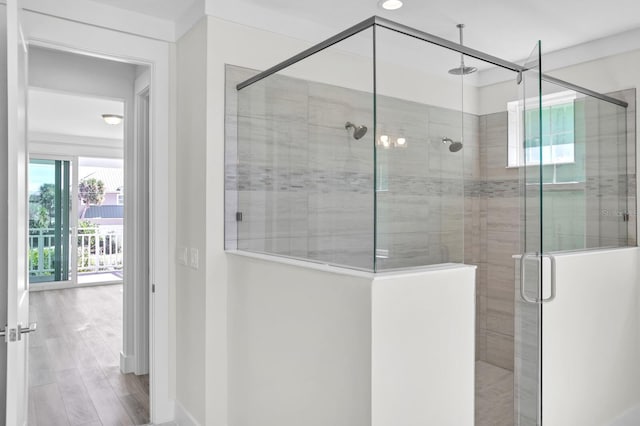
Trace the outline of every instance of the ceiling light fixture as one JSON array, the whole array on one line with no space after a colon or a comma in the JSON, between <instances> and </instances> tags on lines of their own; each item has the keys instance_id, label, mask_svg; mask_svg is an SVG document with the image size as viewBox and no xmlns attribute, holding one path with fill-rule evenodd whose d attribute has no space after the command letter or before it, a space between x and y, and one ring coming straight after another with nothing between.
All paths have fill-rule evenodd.
<instances>
[{"instance_id":1,"label":"ceiling light fixture","mask_svg":"<svg viewBox=\"0 0 640 426\"><path fill-rule=\"evenodd\" d=\"M122 115L112 114L102 114L102 117L106 124L114 126L119 124L123 121L123 117Z\"/></svg>"},{"instance_id":2,"label":"ceiling light fixture","mask_svg":"<svg viewBox=\"0 0 640 426\"><path fill-rule=\"evenodd\" d=\"M379 5L383 8L387 10L396 10L402 7L404 3L400 0L380 0Z\"/></svg>"}]
</instances>

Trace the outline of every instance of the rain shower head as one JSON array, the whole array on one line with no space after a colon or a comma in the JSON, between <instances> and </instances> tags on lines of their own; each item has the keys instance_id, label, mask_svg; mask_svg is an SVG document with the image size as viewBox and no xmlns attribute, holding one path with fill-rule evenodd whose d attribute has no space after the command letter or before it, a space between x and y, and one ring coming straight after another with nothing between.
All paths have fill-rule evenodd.
<instances>
[{"instance_id":1,"label":"rain shower head","mask_svg":"<svg viewBox=\"0 0 640 426\"><path fill-rule=\"evenodd\" d=\"M445 144L449 144L449 148L450 152L455 152L453 153L460 151L463 147L463 146L462 142L457 141L453 141L452 139L447 137L443 137L442 139L442 143Z\"/></svg>"},{"instance_id":2,"label":"rain shower head","mask_svg":"<svg viewBox=\"0 0 640 426\"><path fill-rule=\"evenodd\" d=\"M462 63L460 67L449 69L447 73L454 75L467 75L473 73L477 71L477 67L465 66Z\"/></svg>"},{"instance_id":3,"label":"rain shower head","mask_svg":"<svg viewBox=\"0 0 640 426\"><path fill-rule=\"evenodd\" d=\"M461 59L460 66L449 70L448 73L454 75L467 75L473 73L477 71L476 67L469 66L465 66L464 61L464 56L465 55L461 54ZM464 24L458 24L457 27L459 30L460 45L463 45L463 32Z\"/></svg>"},{"instance_id":4,"label":"rain shower head","mask_svg":"<svg viewBox=\"0 0 640 426\"><path fill-rule=\"evenodd\" d=\"M345 129L348 130L353 129L353 138L357 140L358 140L365 136L367 132L368 128L367 127L363 125L357 126L354 124L350 122L346 122L345 125Z\"/></svg>"}]
</instances>

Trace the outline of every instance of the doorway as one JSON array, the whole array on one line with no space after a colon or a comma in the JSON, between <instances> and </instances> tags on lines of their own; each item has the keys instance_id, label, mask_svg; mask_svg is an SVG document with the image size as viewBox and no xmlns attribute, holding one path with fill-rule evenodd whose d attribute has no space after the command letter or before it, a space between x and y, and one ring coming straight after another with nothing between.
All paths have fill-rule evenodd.
<instances>
[{"instance_id":1,"label":"doorway","mask_svg":"<svg viewBox=\"0 0 640 426\"><path fill-rule=\"evenodd\" d=\"M145 201L134 196L149 192L148 181L140 178L149 172L146 146L150 140L135 135L149 133L138 128L142 122L136 112L136 86L146 67L45 48L32 47L30 54L29 122L30 244L29 250L30 294L30 318L38 323L40 331L30 342L29 424L52 424L53 420L75 424L98 421L102 423L146 424L150 422L149 355L149 239L138 238L141 228L149 227L149 218L138 213L148 211Z\"/></svg>"}]
</instances>

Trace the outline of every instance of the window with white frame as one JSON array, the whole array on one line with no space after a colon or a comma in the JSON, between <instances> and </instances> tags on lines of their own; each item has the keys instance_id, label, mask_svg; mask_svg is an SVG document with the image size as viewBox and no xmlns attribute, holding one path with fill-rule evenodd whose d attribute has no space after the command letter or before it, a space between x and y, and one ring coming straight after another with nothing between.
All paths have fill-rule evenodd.
<instances>
[{"instance_id":1,"label":"window with white frame","mask_svg":"<svg viewBox=\"0 0 640 426\"><path fill-rule=\"evenodd\" d=\"M542 157L542 164L547 165L567 164L575 162L574 102L576 98L576 91L566 91L543 96L541 111L538 105L538 98L526 100L526 110L523 101L515 101L507 103L508 113L508 159L507 167L520 167L526 165L539 165ZM541 116L541 129L539 129L537 122L539 113ZM525 123L533 123L525 127ZM524 149L520 148L524 145Z\"/></svg>"}]
</instances>

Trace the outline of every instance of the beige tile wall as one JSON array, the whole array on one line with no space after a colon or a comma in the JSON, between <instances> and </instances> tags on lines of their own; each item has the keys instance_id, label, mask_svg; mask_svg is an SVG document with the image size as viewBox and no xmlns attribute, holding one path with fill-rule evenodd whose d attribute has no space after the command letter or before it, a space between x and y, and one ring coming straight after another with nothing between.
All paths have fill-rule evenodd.
<instances>
[{"instance_id":1,"label":"beige tile wall","mask_svg":"<svg viewBox=\"0 0 640 426\"><path fill-rule=\"evenodd\" d=\"M502 112L479 117L479 134L478 167L475 178L477 189L467 203L466 231L465 238L468 243L465 262L477 264L477 358L503 368L513 370L514 304L515 298L513 280L515 271L512 256L519 252L520 224L518 181L519 182L518 169L506 169L507 147L507 112Z\"/></svg>"}]
</instances>

